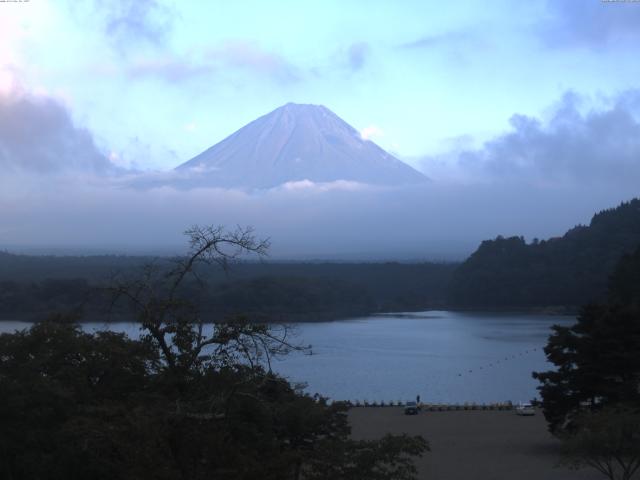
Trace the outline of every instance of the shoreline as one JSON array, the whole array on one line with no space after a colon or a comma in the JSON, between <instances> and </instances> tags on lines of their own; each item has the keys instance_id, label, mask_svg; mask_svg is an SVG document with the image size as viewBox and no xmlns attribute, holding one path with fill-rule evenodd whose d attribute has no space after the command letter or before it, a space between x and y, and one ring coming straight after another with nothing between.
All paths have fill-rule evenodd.
<instances>
[{"instance_id":1,"label":"shoreline","mask_svg":"<svg viewBox=\"0 0 640 480\"><path fill-rule=\"evenodd\" d=\"M255 315L250 323L294 324L339 322L365 318L380 317L420 318L415 314L423 313L444 312L492 314L537 315L565 317L570 316L576 316L579 312L577 308L570 307L512 308L466 308L440 306L425 309L382 312L359 313L355 312L343 313L328 313L324 312L281 315L235 314L248 317ZM111 314L89 313L86 318L82 319L77 323L102 323L106 324L125 323L137 323L136 319L123 315ZM30 312L28 313L0 314L0 322L12 322L36 323L46 320L51 312ZM205 321L204 324L225 323L221 317L217 320ZM211 314L212 318L220 314Z\"/></svg>"}]
</instances>

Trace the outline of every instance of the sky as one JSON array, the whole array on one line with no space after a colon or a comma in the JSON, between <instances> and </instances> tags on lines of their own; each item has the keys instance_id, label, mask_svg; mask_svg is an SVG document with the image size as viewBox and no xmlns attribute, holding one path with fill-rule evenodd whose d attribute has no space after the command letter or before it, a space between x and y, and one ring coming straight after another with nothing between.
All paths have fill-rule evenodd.
<instances>
[{"instance_id":1,"label":"sky","mask_svg":"<svg viewBox=\"0 0 640 480\"><path fill-rule=\"evenodd\" d=\"M0 2L0 245L145 245L164 235L169 245L181 241L168 230L181 231L187 222L251 222L271 236L288 240L273 243L281 255L350 255L365 251L388 257L447 258L467 254L480 239L501 234L552 237L575 224L588 221L592 213L637 195L640 173L640 2L589 0L479 1L321 1L164 2L160 0L64 1ZM380 191L365 188L356 194L325 187L294 193L280 190L256 196L238 191L178 192L167 188L141 193L124 187L119 176L169 170L193 157L252 120L288 102L323 104L387 151L425 173L433 182L427 190ZM308 221L328 236L313 235L314 243L299 232ZM386 212L388 238L378 235L380 214ZM45 237L36 232L52 221ZM87 233L78 226L91 224Z\"/></svg>"}]
</instances>

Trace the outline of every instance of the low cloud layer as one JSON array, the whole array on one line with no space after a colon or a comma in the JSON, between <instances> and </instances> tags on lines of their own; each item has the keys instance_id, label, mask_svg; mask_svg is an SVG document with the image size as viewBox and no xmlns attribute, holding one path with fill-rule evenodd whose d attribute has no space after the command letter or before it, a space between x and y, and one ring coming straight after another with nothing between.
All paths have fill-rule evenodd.
<instances>
[{"instance_id":1,"label":"low cloud layer","mask_svg":"<svg viewBox=\"0 0 640 480\"><path fill-rule=\"evenodd\" d=\"M43 178L14 176L12 180L3 177L0 181L0 247L15 251L91 251L137 253L146 252L180 252L184 247L183 231L193 224L252 225L260 237L270 237L272 243L271 256L276 259L437 260L461 259L474 250L481 240L499 235L524 235L528 238L557 236L576 224L588 222L594 212L629 198L630 192L625 190L570 188L555 189L521 185L452 185L434 184L427 187L395 189L378 189L345 183L319 184L299 182L268 191L250 194L236 190L200 189L179 191L167 186L143 191L116 186L105 181L71 178L61 179L53 183Z\"/></svg>"}]
</instances>

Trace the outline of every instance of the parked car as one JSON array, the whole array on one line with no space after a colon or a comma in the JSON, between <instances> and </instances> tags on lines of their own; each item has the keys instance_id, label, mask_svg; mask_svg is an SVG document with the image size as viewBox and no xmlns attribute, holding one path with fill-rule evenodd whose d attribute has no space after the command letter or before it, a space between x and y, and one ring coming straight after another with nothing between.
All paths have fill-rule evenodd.
<instances>
[{"instance_id":1,"label":"parked car","mask_svg":"<svg viewBox=\"0 0 640 480\"><path fill-rule=\"evenodd\" d=\"M410 401L405 404L404 413L406 415L415 415L419 413L419 408L416 402Z\"/></svg>"},{"instance_id":2,"label":"parked car","mask_svg":"<svg viewBox=\"0 0 640 480\"><path fill-rule=\"evenodd\" d=\"M535 410L532 404L530 403L519 403L515 408L515 412L517 415L526 416L530 416L535 415Z\"/></svg>"}]
</instances>

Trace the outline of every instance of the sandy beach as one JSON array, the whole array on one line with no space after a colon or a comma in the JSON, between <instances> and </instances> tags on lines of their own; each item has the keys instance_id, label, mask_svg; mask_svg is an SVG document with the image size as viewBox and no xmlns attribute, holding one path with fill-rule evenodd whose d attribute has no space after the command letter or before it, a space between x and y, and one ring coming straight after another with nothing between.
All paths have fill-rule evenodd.
<instances>
[{"instance_id":1,"label":"sandy beach","mask_svg":"<svg viewBox=\"0 0 640 480\"><path fill-rule=\"evenodd\" d=\"M353 437L363 439L377 438L387 433L421 434L430 442L431 451L417 461L421 479L440 480L602 480L603 476L590 469L576 471L557 465L559 457L557 441L548 433L543 415L539 410L533 417L519 417L512 411L457 411L425 412L412 416L404 416L402 408L395 407L379 408L354 408L349 413Z\"/></svg>"}]
</instances>

